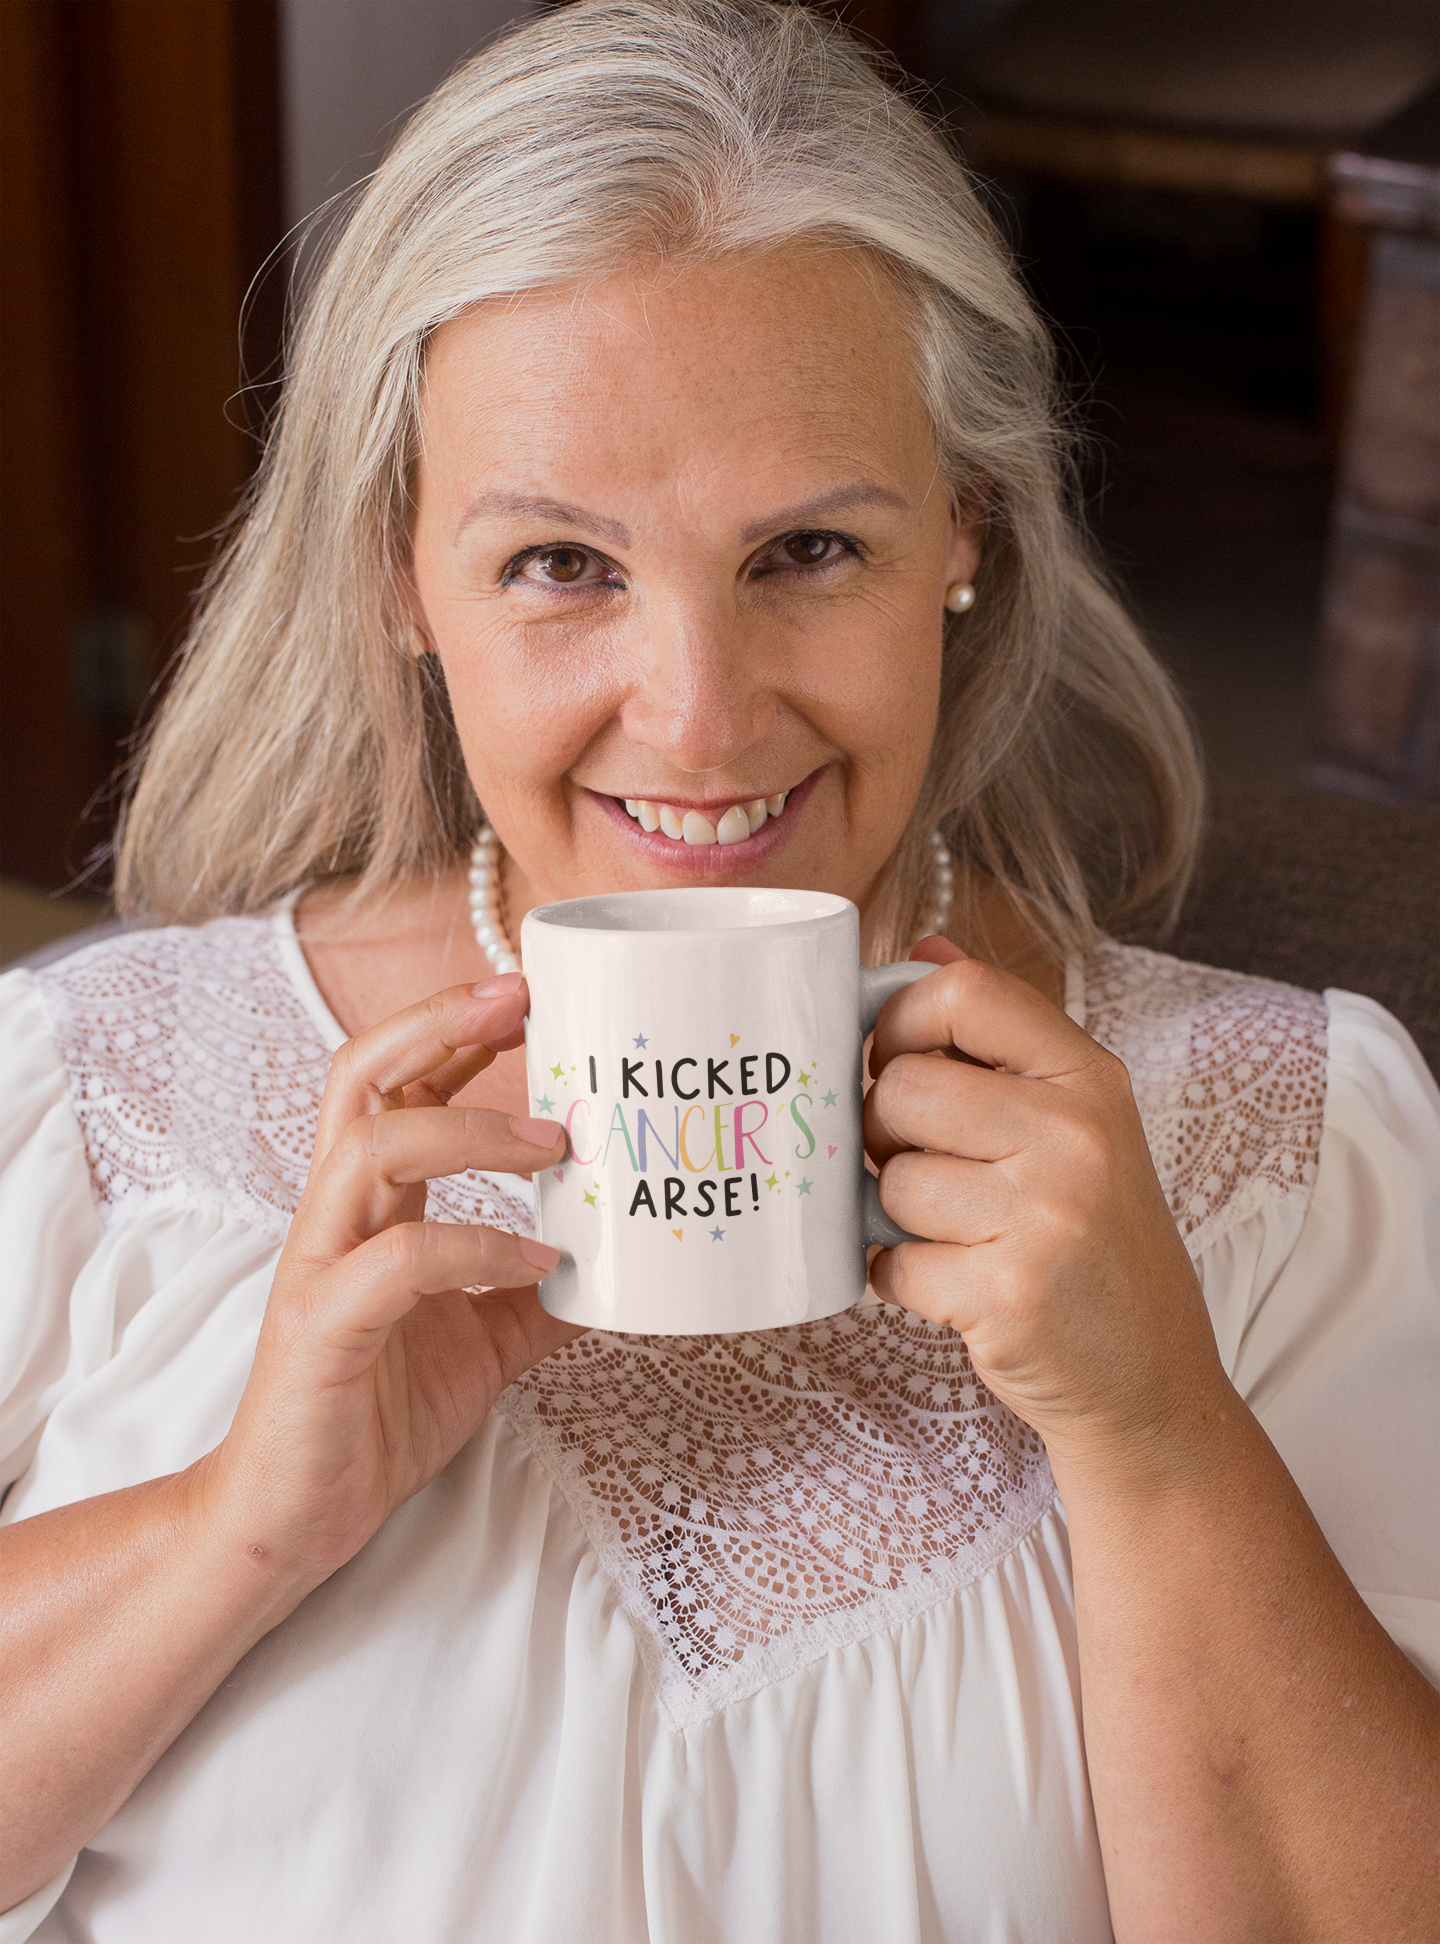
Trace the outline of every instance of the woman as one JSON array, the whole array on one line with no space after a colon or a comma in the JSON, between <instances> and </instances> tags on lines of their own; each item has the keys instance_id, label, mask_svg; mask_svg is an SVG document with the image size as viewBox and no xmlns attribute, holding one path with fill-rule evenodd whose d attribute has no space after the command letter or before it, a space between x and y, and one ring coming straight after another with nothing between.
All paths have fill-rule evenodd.
<instances>
[{"instance_id":1,"label":"woman","mask_svg":"<svg viewBox=\"0 0 1440 1944\"><path fill-rule=\"evenodd\" d=\"M991 1939L1421 1937L1429 1922L1437 1582L1421 1487L1434 1322L1423 1208L1440 1140L1435 1090L1403 1032L1373 1004L1215 973L1108 942L1104 929L1178 894L1194 844L1199 786L1169 690L1065 521L1046 341L957 165L835 27L763 0L587 1L520 30L439 89L371 183L312 293L260 484L211 585L127 815L121 896L168 923L7 982L5 1473L9 1838L2 1938ZM738 881L826 887L859 903L873 957L912 943L942 969L891 1001L875 1034L866 1134L890 1214L926 1239L876 1257L873 1302L828 1323L736 1339L580 1337L539 1308L525 1179L562 1155L562 1132L525 1094L517 923L532 904L603 887Z\"/></svg>"}]
</instances>

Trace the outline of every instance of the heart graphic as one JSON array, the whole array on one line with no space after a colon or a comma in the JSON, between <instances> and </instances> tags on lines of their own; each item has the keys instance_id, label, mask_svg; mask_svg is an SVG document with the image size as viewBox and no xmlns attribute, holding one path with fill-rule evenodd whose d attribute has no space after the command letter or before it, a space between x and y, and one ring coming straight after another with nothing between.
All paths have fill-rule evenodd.
<instances>
[{"instance_id":1,"label":"heart graphic","mask_svg":"<svg viewBox=\"0 0 1440 1944\"><path fill-rule=\"evenodd\" d=\"M678 1241L683 1239L683 1230L679 1228L671 1229L671 1232Z\"/></svg>"},{"instance_id":2,"label":"heart graphic","mask_svg":"<svg viewBox=\"0 0 1440 1944\"><path fill-rule=\"evenodd\" d=\"M730 1036L730 1043L733 1048L738 1042L740 1036L732 1033Z\"/></svg>"},{"instance_id":3,"label":"heart graphic","mask_svg":"<svg viewBox=\"0 0 1440 1944\"><path fill-rule=\"evenodd\" d=\"M563 1183L564 1177L564 1173L563 1169L557 1169L553 1171L554 1179L559 1183Z\"/></svg>"},{"instance_id":4,"label":"heart graphic","mask_svg":"<svg viewBox=\"0 0 1440 1944\"><path fill-rule=\"evenodd\" d=\"M835 1145L828 1145L828 1158L833 1158L838 1149Z\"/></svg>"}]
</instances>

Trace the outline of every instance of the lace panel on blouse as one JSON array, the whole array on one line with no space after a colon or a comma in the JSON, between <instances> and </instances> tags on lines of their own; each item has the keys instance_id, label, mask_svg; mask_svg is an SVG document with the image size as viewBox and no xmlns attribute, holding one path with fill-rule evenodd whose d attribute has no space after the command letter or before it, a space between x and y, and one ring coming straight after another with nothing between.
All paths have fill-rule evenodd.
<instances>
[{"instance_id":1,"label":"lace panel on blouse","mask_svg":"<svg viewBox=\"0 0 1440 1944\"><path fill-rule=\"evenodd\" d=\"M647 1338L592 1332L529 1372L501 1401L505 1414L557 1478L635 1621L653 1684L674 1726L688 1725L839 1647L855 1643L963 1588L1014 1549L1048 1506L1054 1490L1041 1440L981 1385L957 1334L874 1302L822 1321L743 1337Z\"/></svg>"},{"instance_id":2,"label":"lace panel on blouse","mask_svg":"<svg viewBox=\"0 0 1440 1944\"><path fill-rule=\"evenodd\" d=\"M1308 1199L1315 1181L1325 1100L1326 1010L1322 996L1273 981L1218 970L1138 948L1106 943L1086 964L1087 1031L1125 1061L1160 1182L1192 1256L1197 1256L1271 1197Z\"/></svg>"},{"instance_id":3,"label":"lace panel on blouse","mask_svg":"<svg viewBox=\"0 0 1440 1944\"><path fill-rule=\"evenodd\" d=\"M503 1395L498 1408L570 1502L633 1624L663 1712L680 1728L960 1591L1019 1545L1054 1499L1042 1441L979 1383L960 1337L891 1307L870 1303L822 1322L744 1336L653 1338L590 1333L538 1365ZM329 1055L284 972L267 922L242 919L124 937L63 960L38 974L67 1064L98 1200L108 1220L130 1216L154 1197L216 1209L281 1236L303 1188ZM1126 1061L1161 1182L1193 1254L1273 1197L1307 1196L1314 1179L1324 1098L1325 1013L1317 995L1107 943L1085 967L1088 1030ZM528 1201L490 1177L471 1174L433 1185L429 1210L436 1218L529 1229Z\"/></svg>"},{"instance_id":4,"label":"lace panel on blouse","mask_svg":"<svg viewBox=\"0 0 1440 1944\"><path fill-rule=\"evenodd\" d=\"M221 919L199 928L176 928L122 935L54 963L36 975L68 1069L72 1100L84 1133L97 1203L107 1223L128 1217L159 1196L172 1204L220 1212L283 1237L306 1181L330 1056L280 964L270 923L262 919ZM530 1218L527 1195L506 1196L491 1178L475 1175L435 1184L429 1204L441 1217L511 1227Z\"/></svg>"}]
</instances>

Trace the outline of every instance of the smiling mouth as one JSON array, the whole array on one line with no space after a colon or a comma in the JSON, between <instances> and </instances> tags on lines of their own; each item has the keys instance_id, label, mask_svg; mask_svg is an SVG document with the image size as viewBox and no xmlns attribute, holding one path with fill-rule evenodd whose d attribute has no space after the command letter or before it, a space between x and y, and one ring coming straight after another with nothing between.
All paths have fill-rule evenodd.
<instances>
[{"instance_id":1,"label":"smiling mouth","mask_svg":"<svg viewBox=\"0 0 1440 1944\"><path fill-rule=\"evenodd\" d=\"M732 804L713 820L707 812L639 799L614 799L647 833L659 833L676 842L699 847L738 844L757 834L766 823L781 816L791 792L787 790L770 796Z\"/></svg>"}]
</instances>

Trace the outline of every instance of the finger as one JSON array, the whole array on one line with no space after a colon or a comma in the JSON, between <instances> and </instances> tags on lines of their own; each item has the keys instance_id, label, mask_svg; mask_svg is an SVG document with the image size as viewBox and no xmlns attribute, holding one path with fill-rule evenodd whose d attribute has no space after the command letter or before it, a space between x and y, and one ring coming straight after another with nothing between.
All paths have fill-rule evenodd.
<instances>
[{"instance_id":1,"label":"finger","mask_svg":"<svg viewBox=\"0 0 1440 1944\"><path fill-rule=\"evenodd\" d=\"M406 1084L401 1091L405 1107L448 1104L475 1076L491 1064L497 1052L507 1048L482 1044L457 1048L450 1059L418 1080Z\"/></svg>"},{"instance_id":2,"label":"finger","mask_svg":"<svg viewBox=\"0 0 1440 1944\"><path fill-rule=\"evenodd\" d=\"M954 1047L993 1068L1056 1080L1092 1067L1101 1050L1079 1026L1024 980L975 958L957 960L896 993L881 1012L872 1043L871 1070L877 1077L898 1054Z\"/></svg>"},{"instance_id":3,"label":"finger","mask_svg":"<svg viewBox=\"0 0 1440 1944\"><path fill-rule=\"evenodd\" d=\"M558 1264L560 1252L540 1241L487 1227L427 1222L397 1224L370 1238L347 1255L342 1270L332 1272L311 1292L316 1318L331 1347L363 1354L374 1351L377 1341L424 1298L482 1286L519 1287L533 1282Z\"/></svg>"},{"instance_id":4,"label":"finger","mask_svg":"<svg viewBox=\"0 0 1440 1944\"><path fill-rule=\"evenodd\" d=\"M543 1308L536 1286L519 1288L488 1288L470 1296L477 1313L483 1314L500 1362L505 1385L515 1381L536 1363L586 1333L584 1327L560 1321Z\"/></svg>"},{"instance_id":5,"label":"finger","mask_svg":"<svg viewBox=\"0 0 1440 1944\"><path fill-rule=\"evenodd\" d=\"M923 1242L903 1244L878 1253L870 1265L870 1285L879 1297L966 1335L977 1321L975 1295L977 1261L983 1252L961 1245Z\"/></svg>"},{"instance_id":6,"label":"finger","mask_svg":"<svg viewBox=\"0 0 1440 1944\"><path fill-rule=\"evenodd\" d=\"M395 1014L341 1046L332 1060L317 1128L316 1155L323 1155L353 1118L402 1105L404 1088L433 1074L442 1080L461 1048L474 1056L469 1078L489 1064L496 1053L522 1043L529 991L519 974L505 974L479 987L451 987Z\"/></svg>"},{"instance_id":7,"label":"finger","mask_svg":"<svg viewBox=\"0 0 1440 1944\"><path fill-rule=\"evenodd\" d=\"M1005 1160L1050 1133L1052 1121L1066 1116L1070 1098L1042 1081L995 1071L985 1066L938 1060L931 1055L912 1053L894 1056L866 1095L863 1112L866 1150L879 1163L907 1148L931 1149L987 1161Z\"/></svg>"},{"instance_id":8,"label":"finger","mask_svg":"<svg viewBox=\"0 0 1440 1944\"><path fill-rule=\"evenodd\" d=\"M359 1116L341 1133L315 1171L294 1223L295 1244L311 1259L335 1260L402 1214L406 1191L413 1185L476 1168L499 1172L530 1173L560 1161L564 1152L564 1132L558 1123L513 1117L492 1110L435 1106Z\"/></svg>"},{"instance_id":9,"label":"finger","mask_svg":"<svg viewBox=\"0 0 1440 1944\"><path fill-rule=\"evenodd\" d=\"M924 1154L912 1151L899 1154L885 1164L878 1179L881 1205L893 1221L912 1234L930 1241L975 1247L995 1240L1014 1226L1022 1194L1009 1174L994 1165L944 1154Z\"/></svg>"},{"instance_id":10,"label":"finger","mask_svg":"<svg viewBox=\"0 0 1440 1944\"><path fill-rule=\"evenodd\" d=\"M969 956L947 938L938 934L928 934L917 941L909 955L911 961L943 966L962 960ZM969 1061L971 1056L950 1048L948 1055L951 1059Z\"/></svg>"}]
</instances>

